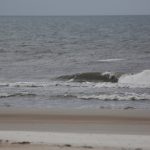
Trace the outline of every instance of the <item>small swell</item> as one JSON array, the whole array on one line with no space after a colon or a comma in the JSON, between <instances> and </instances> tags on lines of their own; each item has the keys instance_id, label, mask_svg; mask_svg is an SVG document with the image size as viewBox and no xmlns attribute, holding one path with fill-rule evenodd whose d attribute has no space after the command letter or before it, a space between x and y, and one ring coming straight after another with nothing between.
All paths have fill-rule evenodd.
<instances>
[{"instance_id":1,"label":"small swell","mask_svg":"<svg viewBox=\"0 0 150 150\"><path fill-rule=\"evenodd\" d=\"M52 98L54 98L59 99L57 98L64 99L75 99L79 98L75 95L69 94L63 94L65 95L61 94L63 95L56 95L50 97Z\"/></svg>"},{"instance_id":2,"label":"small swell","mask_svg":"<svg viewBox=\"0 0 150 150\"><path fill-rule=\"evenodd\" d=\"M1 93L0 96L0 98L4 98L15 97L33 97L38 96L36 94L28 93L11 93L13 94L5 93Z\"/></svg>"}]
</instances>

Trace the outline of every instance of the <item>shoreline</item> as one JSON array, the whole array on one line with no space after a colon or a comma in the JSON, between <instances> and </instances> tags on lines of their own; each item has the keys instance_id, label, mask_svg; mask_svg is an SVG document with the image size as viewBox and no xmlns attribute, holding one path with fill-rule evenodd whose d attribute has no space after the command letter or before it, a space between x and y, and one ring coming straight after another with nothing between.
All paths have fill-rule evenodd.
<instances>
[{"instance_id":1,"label":"shoreline","mask_svg":"<svg viewBox=\"0 0 150 150\"><path fill-rule=\"evenodd\" d=\"M146 109L132 109L128 110L120 109L93 109L89 108L79 109L57 108L27 108L15 107L9 108L5 107L0 107L0 117L5 116L18 115L16 116L29 115L27 116L32 115L36 116L41 115L54 115L71 116L84 116L84 117L88 116L93 117L91 116L108 117L112 117L116 118L123 117L123 119L128 118L143 119L150 119L150 115L147 113L150 113L150 110Z\"/></svg>"},{"instance_id":2,"label":"shoreline","mask_svg":"<svg viewBox=\"0 0 150 150\"><path fill-rule=\"evenodd\" d=\"M26 145L29 149L34 147L38 144L40 144L39 148L40 147L50 147L55 150L56 148L61 150L63 146L67 144L72 146L66 148L71 150L76 149L88 149L83 146L91 146L95 150L98 148L103 150L104 147L108 147L112 150L114 147L119 149L124 148L130 149L141 148L144 150L150 149L150 110L109 110L79 109L43 109L9 108L0 108L0 140L5 140L17 142L21 142L26 141L32 144ZM5 143L1 145L5 149L14 147L14 145ZM16 144L15 147L19 147L24 145Z\"/></svg>"}]
</instances>

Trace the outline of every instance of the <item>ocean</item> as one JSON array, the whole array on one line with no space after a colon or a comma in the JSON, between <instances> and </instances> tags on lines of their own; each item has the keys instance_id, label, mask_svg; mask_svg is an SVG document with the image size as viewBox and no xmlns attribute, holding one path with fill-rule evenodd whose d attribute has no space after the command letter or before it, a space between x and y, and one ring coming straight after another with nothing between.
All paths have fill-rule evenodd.
<instances>
[{"instance_id":1,"label":"ocean","mask_svg":"<svg viewBox=\"0 0 150 150\"><path fill-rule=\"evenodd\" d=\"M2 16L0 18L0 107L14 107L49 108L76 108L80 109L84 108L103 109L150 109L150 16L50 16L23 17Z\"/></svg>"}]
</instances>

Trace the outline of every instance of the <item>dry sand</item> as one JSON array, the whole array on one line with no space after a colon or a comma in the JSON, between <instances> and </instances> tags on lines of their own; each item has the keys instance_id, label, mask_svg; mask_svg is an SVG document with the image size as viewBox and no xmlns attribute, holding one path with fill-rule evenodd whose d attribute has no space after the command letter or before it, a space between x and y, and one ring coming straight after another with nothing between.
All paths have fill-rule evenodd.
<instances>
[{"instance_id":1,"label":"dry sand","mask_svg":"<svg viewBox=\"0 0 150 150\"><path fill-rule=\"evenodd\" d=\"M146 110L90 110L92 109L78 110L48 109L47 110L39 109L30 109L0 108L0 139L2 140L0 146L0 150L25 150L23 149L50 150L68 149L72 150L77 149L77 150L81 149L112 150L149 150L150 148L150 111ZM23 142L30 142L28 143L21 143Z\"/></svg>"}]
</instances>

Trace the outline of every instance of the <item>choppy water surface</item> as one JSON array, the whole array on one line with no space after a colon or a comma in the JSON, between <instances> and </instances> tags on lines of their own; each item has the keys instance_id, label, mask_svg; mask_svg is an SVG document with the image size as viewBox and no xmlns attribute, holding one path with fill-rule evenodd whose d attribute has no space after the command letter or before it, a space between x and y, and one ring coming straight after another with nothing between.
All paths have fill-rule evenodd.
<instances>
[{"instance_id":1,"label":"choppy water surface","mask_svg":"<svg viewBox=\"0 0 150 150\"><path fill-rule=\"evenodd\" d=\"M116 108L123 109L150 109L150 24L150 16L92 16L90 17L0 17L0 106L11 107L69 107L82 108L86 107L95 108L108 108L112 109Z\"/></svg>"}]
</instances>

